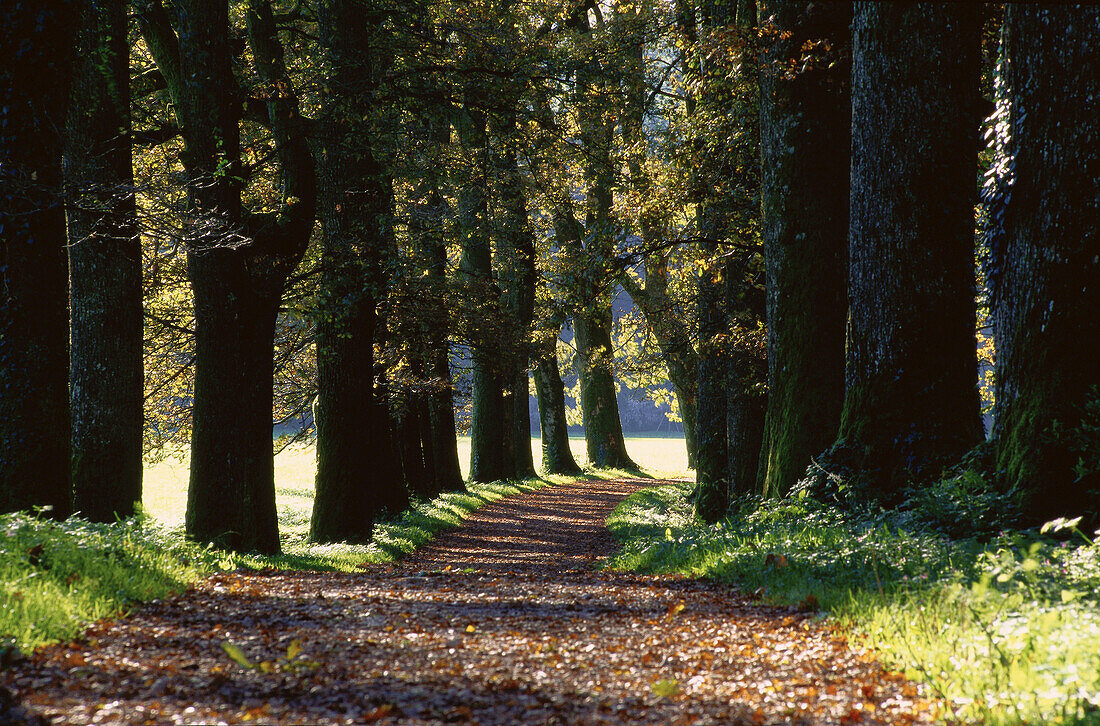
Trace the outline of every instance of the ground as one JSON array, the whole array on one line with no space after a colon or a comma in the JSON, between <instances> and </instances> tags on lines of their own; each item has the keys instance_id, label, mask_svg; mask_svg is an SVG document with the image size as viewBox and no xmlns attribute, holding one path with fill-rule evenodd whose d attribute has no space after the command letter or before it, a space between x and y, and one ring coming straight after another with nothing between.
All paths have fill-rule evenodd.
<instances>
[{"instance_id":1,"label":"ground","mask_svg":"<svg viewBox=\"0 0 1100 726\"><path fill-rule=\"evenodd\" d=\"M621 498L651 481L589 481L547 488L492 504L474 513L463 527L443 535L411 558L392 566L365 566L361 574L269 571L220 574L177 597L147 604L126 618L96 624L81 640L40 649L31 660L0 673L0 679L32 713L65 724L117 723L524 724L811 724L929 723L930 707L915 685L888 671L813 614L767 606L724 585L673 577L599 571L594 567L616 547L602 523Z\"/></svg>"}]
</instances>

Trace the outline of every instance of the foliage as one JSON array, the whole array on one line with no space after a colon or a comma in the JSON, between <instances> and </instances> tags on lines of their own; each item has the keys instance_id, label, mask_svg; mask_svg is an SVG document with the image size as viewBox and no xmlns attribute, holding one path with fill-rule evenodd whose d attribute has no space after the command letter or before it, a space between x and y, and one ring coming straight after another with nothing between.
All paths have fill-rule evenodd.
<instances>
[{"instance_id":1,"label":"foliage","mask_svg":"<svg viewBox=\"0 0 1100 726\"><path fill-rule=\"evenodd\" d=\"M983 542L972 537L953 538L932 527L951 511L965 517L962 500L968 486L986 492L965 471L907 510L836 510L807 497L768 502L743 500L732 515L711 528L692 521L688 485L658 487L633 494L610 517L607 524L623 541L623 551L609 563L612 568L679 573L722 579L778 603L825 611L831 619L848 627L912 677L925 681L944 699L951 718L1005 724L1041 723L1100 724L1100 661L1094 646L1100 636L1100 544L1076 532L1076 521L1056 521L1046 531L1003 532ZM984 504L974 505L982 516Z\"/></svg>"}]
</instances>

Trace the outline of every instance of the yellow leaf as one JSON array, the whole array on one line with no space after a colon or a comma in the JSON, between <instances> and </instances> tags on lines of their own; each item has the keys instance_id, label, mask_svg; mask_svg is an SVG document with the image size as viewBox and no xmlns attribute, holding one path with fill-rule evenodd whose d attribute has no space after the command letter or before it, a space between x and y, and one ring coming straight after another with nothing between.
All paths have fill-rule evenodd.
<instances>
[{"instance_id":1,"label":"yellow leaf","mask_svg":"<svg viewBox=\"0 0 1100 726\"><path fill-rule=\"evenodd\" d=\"M474 625L471 624L466 627L466 632L469 633L474 633L476 629Z\"/></svg>"}]
</instances>

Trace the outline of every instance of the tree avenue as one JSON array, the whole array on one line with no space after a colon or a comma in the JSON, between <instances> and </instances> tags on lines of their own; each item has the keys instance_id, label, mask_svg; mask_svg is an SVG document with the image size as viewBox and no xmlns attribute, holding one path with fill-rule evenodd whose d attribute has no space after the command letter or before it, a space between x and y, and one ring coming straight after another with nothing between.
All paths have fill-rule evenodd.
<instances>
[{"instance_id":1,"label":"tree avenue","mask_svg":"<svg viewBox=\"0 0 1100 726\"><path fill-rule=\"evenodd\" d=\"M368 542L380 519L464 485L458 438L470 434L469 480L485 481L582 472L569 444L582 426L588 466L635 470L624 433L637 403L683 425L697 517L714 523L755 499L810 495L831 506L916 502L961 467L1023 523L1097 513L1100 502L1100 367L1096 366L1100 196L1093 51L1100 39L1100 15L1094 6L891 2L539 0L49 0L4 4L0 19L0 507L109 521L133 514L142 494L142 457L189 455L187 535L235 551L280 551L273 453L290 439L312 441L317 462L310 540ZM981 382L995 422L986 442L980 418L977 334L997 349L991 380ZM541 463L529 447L533 427L542 435Z\"/></svg>"}]
</instances>

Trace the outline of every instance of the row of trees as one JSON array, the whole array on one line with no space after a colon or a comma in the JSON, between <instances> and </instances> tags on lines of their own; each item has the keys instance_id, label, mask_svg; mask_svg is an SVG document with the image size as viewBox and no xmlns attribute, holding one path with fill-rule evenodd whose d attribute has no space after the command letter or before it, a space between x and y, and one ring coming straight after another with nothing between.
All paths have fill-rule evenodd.
<instances>
[{"instance_id":1,"label":"row of trees","mask_svg":"<svg viewBox=\"0 0 1100 726\"><path fill-rule=\"evenodd\" d=\"M365 539L378 513L463 485L456 452L455 365L464 350L469 362L473 480L530 476L528 375L537 391L546 471L577 472L568 444L559 334L570 326L589 461L629 469L615 395L617 379L654 379L652 367L617 372L613 296L623 288L638 308L643 356L670 382L698 478L696 509L708 520L722 516L732 494L784 495L815 463L856 489L892 499L910 484L931 480L981 440L974 336L976 172L987 167L981 241L997 348L996 472L1039 518L1089 507L1088 398L1095 385L1096 134L1086 50L1099 34L1095 9L982 6L958 3L650 2L543 3L339 0L52 0L4 8L0 74L0 255L0 505L11 510L45 504L102 520L129 513L140 495L142 445L189 432L192 453L186 529L196 538L241 550L278 550L270 424L315 402L318 468L312 538L321 541ZM979 143L982 120L993 107L987 149Z\"/></svg>"},{"instance_id":2,"label":"row of trees","mask_svg":"<svg viewBox=\"0 0 1100 726\"><path fill-rule=\"evenodd\" d=\"M768 405L759 469L700 477L699 514L713 520L724 512L727 491L781 496L797 483L812 462L811 491L873 496L896 503L906 487L930 482L984 440L975 381L975 257L982 257L996 348L996 400L991 480L1016 497L1031 522L1097 509L1097 465L1097 268L1100 252L1095 226L1100 196L1097 156L1099 127L1089 110L1098 82L1086 71L1088 48L1100 39L1100 14L1094 6L988 5L953 3L845 3L762 2L760 7L761 73L762 242L767 273ZM991 99L982 99L983 31L988 50L997 36L1000 54L988 52ZM978 175L987 170L979 236L975 234ZM985 127L988 149L981 143L982 121L995 108Z\"/></svg>"}]
</instances>

